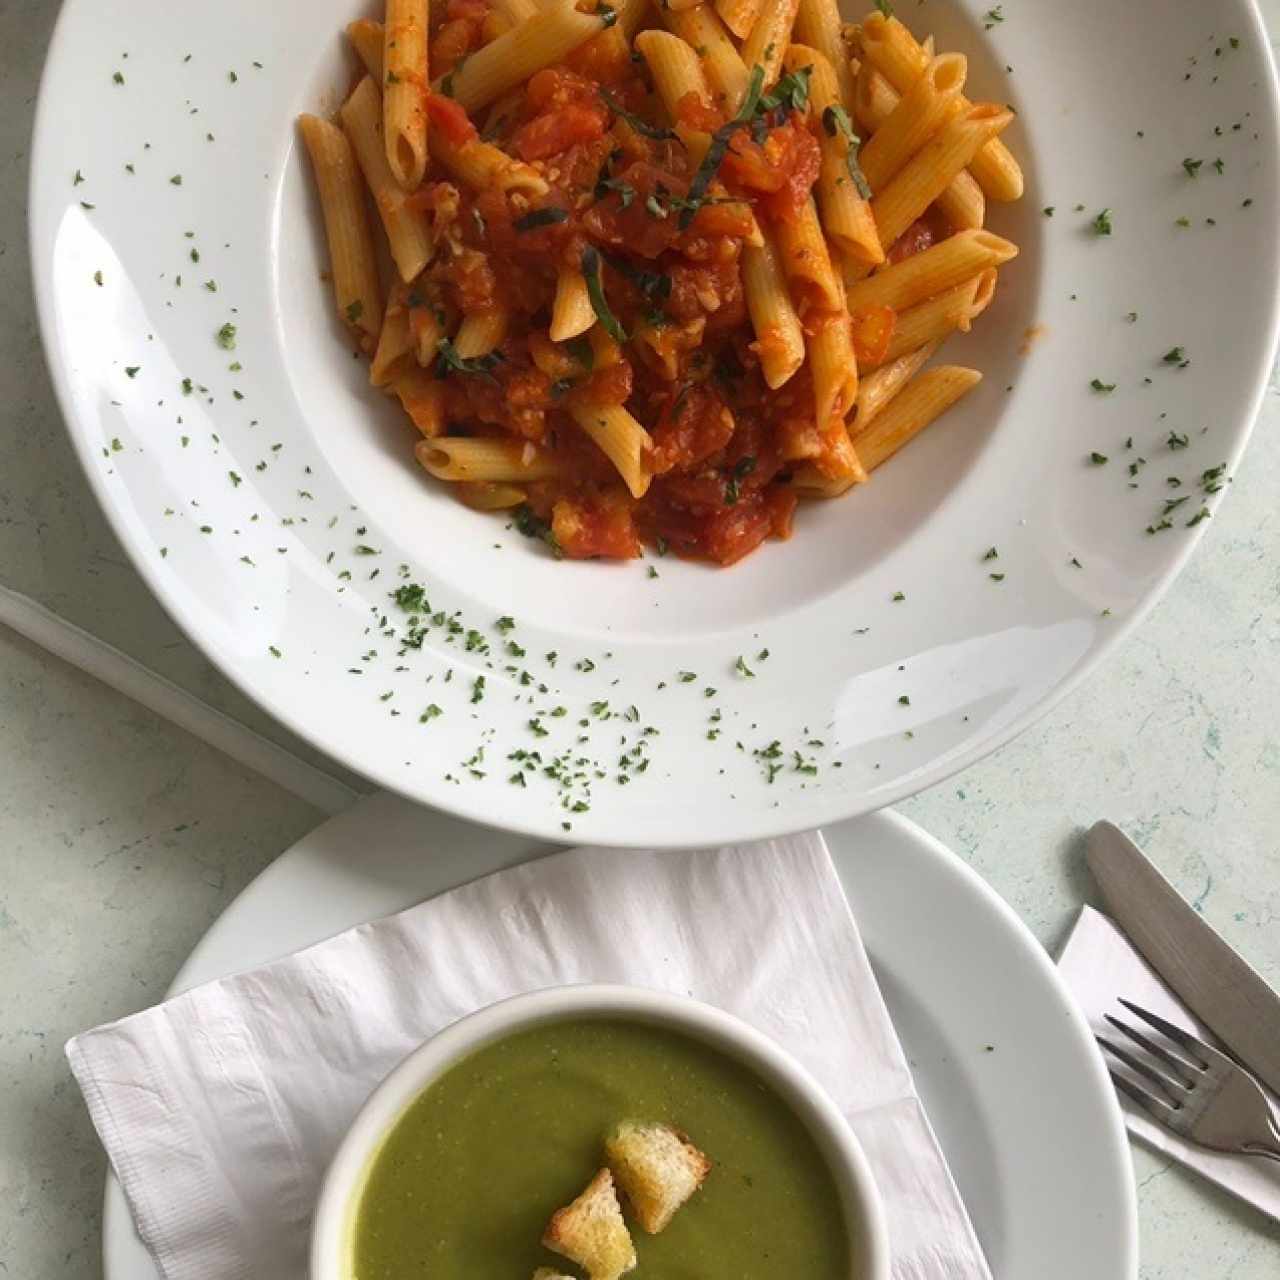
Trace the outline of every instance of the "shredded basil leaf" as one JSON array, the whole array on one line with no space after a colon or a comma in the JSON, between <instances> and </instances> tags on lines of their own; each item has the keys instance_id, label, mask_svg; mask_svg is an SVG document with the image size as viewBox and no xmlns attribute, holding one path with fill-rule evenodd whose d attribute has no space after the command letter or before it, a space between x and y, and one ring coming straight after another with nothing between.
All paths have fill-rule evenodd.
<instances>
[{"instance_id":1,"label":"shredded basil leaf","mask_svg":"<svg viewBox=\"0 0 1280 1280\"><path fill-rule=\"evenodd\" d=\"M740 459L733 467L725 487L724 500L727 505L733 505L737 503L740 495L739 485L742 478L750 474L755 470L757 459L750 454Z\"/></svg>"},{"instance_id":2,"label":"shredded basil leaf","mask_svg":"<svg viewBox=\"0 0 1280 1280\"><path fill-rule=\"evenodd\" d=\"M619 343L626 343L627 334L610 309L604 291L601 275L601 260L599 252L592 246L587 246L582 252L581 267L587 286L589 298L595 314L607 332Z\"/></svg>"},{"instance_id":3,"label":"shredded basil leaf","mask_svg":"<svg viewBox=\"0 0 1280 1280\"><path fill-rule=\"evenodd\" d=\"M636 114L626 109L606 90L602 88L598 91L601 98L614 114L623 120L638 133L653 140L680 140L674 130L651 125Z\"/></svg>"},{"instance_id":4,"label":"shredded basil leaf","mask_svg":"<svg viewBox=\"0 0 1280 1280\"><path fill-rule=\"evenodd\" d=\"M577 363L581 365L586 372L591 372L594 365L594 353L588 340L581 336L570 340L563 344Z\"/></svg>"},{"instance_id":5,"label":"shredded basil leaf","mask_svg":"<svg viewBox=\"0 0 1280 1280\"><path fill-rule=\"evenodd\" d=\"M525 232L565 222L569 217L568 210L559 207L549 206L534 210L515 220L513 225L516 232Z\"/></svg>"},{"instance_id":6,"label":"shredded basil leaf","mask_svg":"<svg viewBox=\"0 0 1280 1280\"><path fill-rule=\"evenodd\" d=\"M861 139L854 129L851 119L843 106L834 103L824 110L822 118L823 127L829 136L834 137L840 132L845 136L847 144L846 163L850 177L863 200L872 199L872 192L859 163L859 154Z\"/></svg>"},{"instance_id":7,"label":"shredded basil leaf","mask_svg":"<svg viewBox=\"0 0 1280 1280\"><path fill-rule=\"evenodd\" d=\"M450 372L461 374L486 377L496 382L492 371L503 359L501 353L496 351L477 357L460 357L450 338L440 338L438 346L438 351L442 376Z\"/></svg>"},{"instance_id":8,"label":"shredded basil leaf","mask_svg":"<svg viewBox=\"0 0 1280 1280\"><path fill-rule=\"evenodd\" d=\"M782 107L803 113L807 108L809 100L810 80L813 70L813 66L807 66L787 74L780 79L770 93L761 97L758 110L768 112Z\"/></svg>"},{"instance_id":9,"label":"shredded basil leaf","mask_svg":"<svg viewBox=\"0 0 1280 1280\"><path fill-rule=\"evenodd\" d=\"M603 199L609 190L617 191L620 198L620 209L624 211L628 208L637 195L636 189L626 182L610 178L603 178L597 184L595 195L596 200Z\"/></svg>"},{"instance_id":10,"label":"shredded basil leaf","mask_svg":"<svg viewBox=\"0 0 1280 1280\"><path fill-rule=\"evenodd\" d=\"M707 191L723 160L733 133L753 118L759 105L764 79L764 69L757 64L752 70L747 91L740 108L733 118L714 132L708 150L691 183L687 197L687 203L680 214L679 225L683 229L689 226L706 196Z\"/></svg>"}]
</instances>

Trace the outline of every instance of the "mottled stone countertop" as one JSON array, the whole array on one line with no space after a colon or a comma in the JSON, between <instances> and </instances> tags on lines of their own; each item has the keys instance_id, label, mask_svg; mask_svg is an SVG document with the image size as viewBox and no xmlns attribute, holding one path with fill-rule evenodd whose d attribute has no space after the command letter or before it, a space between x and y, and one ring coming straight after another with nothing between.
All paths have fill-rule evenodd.
<instances>
[{"instance_id":1,"label":"mottled stone countertop","mask_svg":"<svg viewBox=\"0 0 1280 1280\"><path fill-rule=\"evenodd\" d=\"M69 1034L155 1001L202 932L249 879L320 819L317 811L77 671L0 628L0 1275L26 1280L75 1280L100 1275L100 1211L105 1161L62 1056ZM1167 597L1105 667L1034 728L979 765L904 804L901 810L960 853L995 886L1047 946L1055 947L1089 886L1081 865L1080 830L1104 814L1131 830L1188 898L1274 983L1280 985L1280 394L1274 378L1249 453L1205 542ZM27 268L25 208L29 134L40 68L56 11L54 0L0 0L0 393L6 428L0 435L0 581L25 592L289 746L289 738L245 703L177 632L126 561L87 490L60 422L40 355ZM1138 1149L1143 1279L1270 1280L1280 1274L1280 1229L1182 1171ZM1263 0L1273 30L1280 30L1280 0Z\"/></svg>"}]
</instances>

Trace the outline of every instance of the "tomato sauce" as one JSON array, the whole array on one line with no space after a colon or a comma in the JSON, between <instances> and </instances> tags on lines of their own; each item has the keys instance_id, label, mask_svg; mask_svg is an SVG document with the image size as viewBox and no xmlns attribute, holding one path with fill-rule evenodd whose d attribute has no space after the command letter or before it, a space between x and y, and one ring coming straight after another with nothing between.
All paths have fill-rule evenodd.
<instances>
[{"instance_id":1,"label":"tomato sauce","mask_svg":"<svg viewBox=\"0 0 1280 1280\"><path fill-rule=\"evenodd\" d=\"M827 424L814 423L813 388L805 372L774 392L765 385L746 308L741 266L744 242L759 224L776 226L794 217L810 196L821 162L814 122L799 112L778 107L735 129L717 108L690 95L678 112L680 128L712 135L721 158L709 176L661 113L619 30L610 27L580 48L563 65L537 72L519 94L472 119L443 93L427 93L426 107L433 126L458 146L479 135L540 174L548 191L449 188L451 220L435 220L440 251L415 287L432 296L450 319L500 307L511 317L502 344L483 358L442 361L448 432L528 440L557 461L557 477L527 485L527 503L561 553L574 558L639 556L644 543L727 566L769 539L789 537L796 501L788 470L799 458L821 461L831 446ZM632 497L612 463L577 424L571 410L620 404L648 430L642 463L650 482L642 497ZM567 270L579 270L592 249L600 261L594 332L559 344L547 336L560 277ZM483 0L449 0L432 38L432 74L449 71L478 46L488 10ZM865 353L888 345L893 313L855 323ZM438 209L444 198L414 195L423 208ZM625 333L621 347L608 333Z\"/></svg>"}]
</instances>

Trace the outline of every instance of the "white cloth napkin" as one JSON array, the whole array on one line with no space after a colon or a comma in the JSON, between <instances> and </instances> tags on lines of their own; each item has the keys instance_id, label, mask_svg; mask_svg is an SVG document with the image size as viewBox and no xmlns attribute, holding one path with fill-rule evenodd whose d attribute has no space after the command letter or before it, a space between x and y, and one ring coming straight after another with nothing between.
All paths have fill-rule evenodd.
<instances>
[{"instance_id":1,"label":"white cloth napkin","mask_svg":"<svg viewBox=\"0 0 1280 1280\"><path fill-rule=\"evenodd\" d=\"M513 994L565 983L611 981L683 992L735 1013L783 1044L824 1084L849 1118L876 1172L887 1210L896 1280L989 1280L989 1270L919 1099L824 843L817 833L774 842L691 853L568 851L492 875L391 917L365 924L275 963L197 987L159 1006L77 1036L67 1047L70 1062L143 1237L168 1280L302 1280L312 1207L323 1172L353 1115L384 1075L425 1038L472 1010Z\"/></svg>"},{"instance_id":2,"label":"white cloth napkin","mask_svg":"<svg viewBox=\"0 0 1280 1280\"><path fill-rule=\"evenodd\" d=\"M1095 1031L1118 1037L1103 1019L1106 1012L1133 1022L1132 1016L1116 1000L1122 996L1213 1044L1218 1043L1212 1033L1179 1002L1110 918L1085 905L1057 961L1064 980ZM1280 1222L1280 1165L1261 1159L1211 1151L1185 1141L1156 1123L1124 1095L1119 1096L1128 1131L1149 1146L1183 1164ZM1280 1119L1280 1099L1263 1086L1275 1114Z\"/></svg>"}]
</instances>

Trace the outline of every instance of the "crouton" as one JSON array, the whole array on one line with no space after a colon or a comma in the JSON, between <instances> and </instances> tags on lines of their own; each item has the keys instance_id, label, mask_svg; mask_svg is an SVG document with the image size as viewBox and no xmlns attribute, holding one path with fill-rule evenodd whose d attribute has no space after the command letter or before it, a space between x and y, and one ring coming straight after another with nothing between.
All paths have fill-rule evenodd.
<instances>
[{"instance_id":1,"label":"crouton","mask_svg":"<svg viewBox=\"0 0 1280 1280\"><path fill-rule=\"evenodd\" d=\"M542 1240L543 1246L567 1257L584 1268L591 1280L614 1280L636 1267L636 1253L618 1201L610 1171L602 1167L575 1201L553 1213Z\"/></svg>"},{"instance_id":2,"label":"crouton","mask_svg":"<svg viewBox=\"0 0 1280 1280\"><path fill-rule=\"evenodd\" d=\"M574 1280L574 1278L555 1271L551 1268L547 1267L539 1267L535 1272L533 1276L533 1280Z\"/></svg>"},{"instance_id":3,"label":"crouton","mask_svg":"<svg viewBox=\"0 0 1280 1280\"><path fill-rule=\"evenodd\" d=\"M619 1185L628 1198L643 1229L650 1234L657 1234L667 1226L678 1209L698 1190L711 1168L711 1161L682 1134L667 1125L624 1122L616 1126L606 1141L606 1159Z\"/></svg>"}]
</instances>

